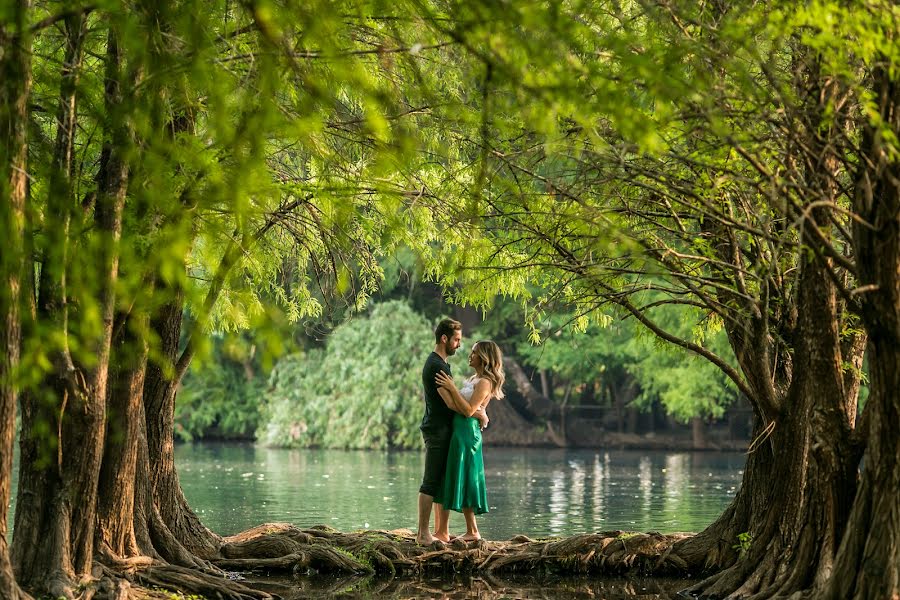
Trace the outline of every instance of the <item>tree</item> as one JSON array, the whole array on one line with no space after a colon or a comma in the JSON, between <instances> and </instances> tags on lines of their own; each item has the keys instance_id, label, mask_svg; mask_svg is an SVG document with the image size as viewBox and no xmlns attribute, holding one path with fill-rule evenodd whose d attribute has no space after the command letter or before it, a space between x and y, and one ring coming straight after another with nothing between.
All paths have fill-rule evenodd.
<instances>
[{"instance_id":1,"label":"tree","mask_svg":"<svg viewBox=\"0 0 900 600\"><path fill-rule=\"evenodd\" d=\"M2 373L2 479L8 483L16 397L22 405L21 469L12 557L19 585L40 594L71 597L98 560L107 576L89 585L111 595L128 593L120 572L139 566L146 582L179 581L185 590L250 598L260 594L224 580L208 560L219 555L224 540L205 528L184 500L173 459L174 405L179 384L193 358L205 350L208 330L238 328L263 309L263 298L277 298L279 309L295 320L322 310L322 299L340 297L352 308L360 308L380 277L376 256L407 237L430 239L434 228L384 166L406 155L413 133L398 123L409 109L380 66L379 44L395 42L385 27L363 21L350 27L329 7L201 2L85 5L53 14L56 5L18 3L10 16L3 12L3 113L10 140L4 147L3 232L24 245L3 256L4 341L9 351ZM1 547L0 556L4 593L18 594ZM294 278L289 290L281 284L287 263ZM36 78L31 104L27 103L29 78ZM30 64L32 34L38 60ZM26 131L34 143L26 159ZM33 173L27 189L23 173Z\"/></svg>"},{"instance_id":2,"label":"tree","mask_svg":"<svg viewBox=\"0 0 900 600\"><path fill-rule=\"evenodd\" d=\"M674 548L691 564L718 572L694 589L712 596L769 597L815 588L831 577L840 540L852 539L848 520L855 493L861 448L884 448L875 455L886 457L895 446L896 433L855 427L860 368L867 335L881 335L882 321L860 328L860 253L849 233L873 222L847 210L853 199L894 193L889 184L892 145L890 76L897 23L892 9L878 2L860 2L846 8L820 4L795 14L792 7L644 4L422 7L435 27L466 49L456 60L481 77L481 94L447 110L471 114L455 135L469 149L448 157L447 181L425 192L446 206L462 231L433 265L448 280L463 283L470 302L487 303L495 293L528 294L523 281L540 282L546 291L533 314L552 301L567 302L588 318L603 307L618 307L662 339L697 353L719 368L751 402L758 420L741 490L729 510L706 531ZM706 345L676 334L657 319L665 303L695 306L723 325L738 364L736 368ZM877 159L871 160L855 143L860 132L876 128ZM849 38L862 37L873 51L847 59ZM881 560L881 583L896 591L897 569ZM753 538L749 551L740 555L734 549L738 533ZM884 70L884 87L874 94L869 74ZM872 543L882 544L900 533L890 528ZM855 588L859 597L875 597L872 586ZM458 189L473 180L475 192L467 197ZM895 401L875 403L886 417ZM896 472L889 459L879 478ZM886 297L880 314L894 314ZM889 510L877 518L893 523Z\"/></svg>"},{"instance_id":3,"label":"tree","mask_svg":"<svg viewBox=\"0 0 900 600\"><path fill-rule=\"evenodd\" d=\"M414 312L403 301L389 301L373 305L370 312L352 319L334 330L323 349L281 358L271 376L271 391L264 406L265 424L257 437L265 443L284 446L347 448L418 448L421 444L418 426L421 415L421 396L420 363L434 345L430 332L433 328L424 317Z\"/></svg>"},{"instance_id":4,"label":"tree","mask_svg":"<svg viewBox=\"0 0 900 600\"><path fill-rule=\"evenodd\" d=\"M31 40L27 25L28 2L17 2L0 14L0 233L8 242L0 258L0 344L4 345L0 364L0 506L9 506L17 394L19 386L17 381L22 339L20 309L23 281L25 252L23 247L26 197L27 111L31 83L30 70ZM13 571L7 541L8 528L6 511L0 511L0 595L9 599L30 598L18 587Z\"/></svg>"},{"instance_id":5,"label":"tree","mask_svg":"<svg viewBox=\"0 0 900 600\"><path fill-rule=\"evenodd\" d=\"M672 548L691 567L718 571L695 589L712 596L768 597L803 592L873 598L883 590L898 594L896 483L898 475L898 360L897 9L880 0L809 5L585 3L413 3L387 9L379 3L194 2L91 5L54 13L55 5L18 3L0 14L0 133L4 133L0 227L12 242L3 256L0 301L7 354L0 372L0 481L7 482L14 402L22 402L22 470L12 556L19 584L32 591L70 597L95 558L106 567L109 595L125 593L117 573L140 564L149 581L181 581L185 589L250 597L253 593L208 574L224 542L200 523L181 494L172 454L174 404L179 383L210 329L241 326L269 293L293 319L322 310L319 298L341 296L359 308L382 275L376 257L402 241L424 258L427 273L451 290L452 298L484 308L500 293L533 304L532 323L546 307L565 303L591 321L615 308L666 341L699 354L725 374L755 407L757 436L736 501L710 528ZM726 332L737 366L704 341L679 335L662 318L667 304L688 304ZM857 393L867 336L872 394L857 426ZM0 586L19 595L0 543ZM34 553L49 538L53 552ZM750 538L746 553L733 547Z\"/></svg>"}]
</instances>

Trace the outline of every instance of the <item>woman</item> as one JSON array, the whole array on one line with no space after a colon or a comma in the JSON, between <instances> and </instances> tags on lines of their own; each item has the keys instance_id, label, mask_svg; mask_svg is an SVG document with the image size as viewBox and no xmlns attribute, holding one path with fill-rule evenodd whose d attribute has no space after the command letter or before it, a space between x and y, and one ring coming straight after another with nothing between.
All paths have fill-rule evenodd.
<instances>
[{"instance_id":1,"label":"woman","mask_svg":"<svg viewBox=\"0 0 900 600\"><path fill-rule=\"evenodd\" d=\"M436 377L437 385L447 390L455 399L455 404L464 409L453 417L453 431L449 447L444 481L435 498L444 508L463 513L466 523L466 533L457 539L469 541L481 539L474 515L488 512L488 508L482 452L482 437L479 422L471 416L480 408L486 408L491 399L504 397L502 389L505 378L502 363L502 357L499 347L493 341L479 341L473 346L468 363L476 373L464 383L461 389L457 389L451 377L440 371Z\"/></svg>"}]
</instances>

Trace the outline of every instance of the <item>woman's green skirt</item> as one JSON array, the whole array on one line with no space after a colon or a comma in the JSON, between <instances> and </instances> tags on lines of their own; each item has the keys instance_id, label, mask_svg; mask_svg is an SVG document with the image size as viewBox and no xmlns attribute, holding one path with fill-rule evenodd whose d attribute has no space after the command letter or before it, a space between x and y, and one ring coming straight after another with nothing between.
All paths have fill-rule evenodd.
<instances>
[{"instance_id":1,"label":"woman's green skirt","mask_svg":"<svg viewBox=\"0 0 900 600\"><path fill-rule=\"evenodd\" d=\"M482 436L478 419L468 418L456 414L453 421L453 431L448 452L447 464L443 484L434 500L448 509L460 512L464 509L472 509L476 515L488 512L488 507L482 451Z\"/></svg>"}]
</instances>

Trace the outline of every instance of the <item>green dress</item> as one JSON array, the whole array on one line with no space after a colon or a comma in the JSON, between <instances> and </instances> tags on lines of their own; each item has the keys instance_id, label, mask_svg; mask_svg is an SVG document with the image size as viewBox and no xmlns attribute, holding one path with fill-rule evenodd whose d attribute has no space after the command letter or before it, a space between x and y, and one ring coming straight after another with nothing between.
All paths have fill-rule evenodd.
<instances>
[{"instance_id":1,"label":"green dress","mask_svg":"<svg viewBox=\"0 0 900 600\"><path fill-rule=\"evenodd\" d=\"M482 514L488 512L488 507L482 451L482 437L479 420L472 418L468 418L455 413L453 420L453 431L449 447L444 482L435 500L447 508L461 513L463 508L472 508L475 514ZM474 390L474 381L469 381L460 390L460 394L468 401Z\"/></svg>"}]
</instances>

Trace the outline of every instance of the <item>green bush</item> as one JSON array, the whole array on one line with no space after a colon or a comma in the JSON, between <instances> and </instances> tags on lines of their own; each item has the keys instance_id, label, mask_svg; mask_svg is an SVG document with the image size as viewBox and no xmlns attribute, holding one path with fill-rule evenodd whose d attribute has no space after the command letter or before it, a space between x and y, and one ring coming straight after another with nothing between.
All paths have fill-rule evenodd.
<instances>
[{"instance_id":1,"label":"green bush","mask_svg":"<svg viewBox=\"0 0 900 600\"><path fill-rule=\"evenodd\" d=\"M208 437L232 439L250 439L259 425L259 399L265 386L265 376L255 374L261 369L254 359L255 344L236 335L218 335L213 337L213 352L209 360L194 365L187 373L180 388L175 407L175 434L184 441Z\"/></svg>"},{"instance_id":2,"label":"green bush","mask_svg":"<svg viewBox=\"0 0 900 600\"><path fill-rule=\"evenodd\" d=\"M270 378L269 391L262 405L262 420L256 436L265 445L292 447L364 448L414 448L422 445L418 427L422 413L421 368L433 346L432 325L403 302L390 301L374 305L368 314L357 317L335 329L324 348L284 357L275 365Z\"/></svg>"}]
</instances>

